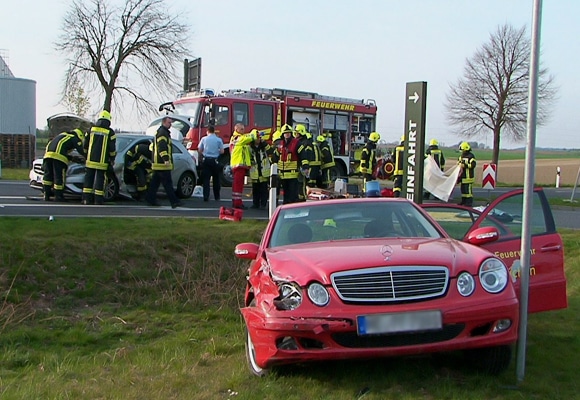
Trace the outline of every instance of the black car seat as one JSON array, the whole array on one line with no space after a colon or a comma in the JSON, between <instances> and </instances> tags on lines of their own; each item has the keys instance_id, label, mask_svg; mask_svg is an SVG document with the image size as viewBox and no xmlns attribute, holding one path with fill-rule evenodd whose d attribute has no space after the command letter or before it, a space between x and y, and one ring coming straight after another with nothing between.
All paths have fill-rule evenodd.
<instances>
[{"instance_id":1,"label":"black car seat","mask_svg":"<svg viewBox=\"0 0 580 400\"><path fill-rule=\"evenodd\" d=\"M311 241L313 236L311 228L307 225L303 223L299 223L294 225L289 229L287 235L289 244L307 243Z\"/></svg>"}]
</instances>

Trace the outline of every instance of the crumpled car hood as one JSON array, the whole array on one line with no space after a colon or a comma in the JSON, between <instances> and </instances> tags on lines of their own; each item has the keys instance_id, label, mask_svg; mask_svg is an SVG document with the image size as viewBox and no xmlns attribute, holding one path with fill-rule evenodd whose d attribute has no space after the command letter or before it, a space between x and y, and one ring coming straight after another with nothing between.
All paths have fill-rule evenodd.
<instances>
[{"instance_id":1,"label":"crumpled car hood","mask_svg":"<svg viewBox=\"0 0 580 400\"><path fill-rule=\"evenodd\" d=\"M449 268L450 276L456 276L459 271L469 271L473 274L477 274L480 263L492 255L486 250L451 239L428 239L413 238L409 239L368 239L358 241L322 242L280 247L266 250L266 255L273 277L282 280L294 281L300 284L305 284L313 280L326 284L330 284L330 274L335 272L369 267L390 266L444 266Z\"/></svg>"}]
</instances>

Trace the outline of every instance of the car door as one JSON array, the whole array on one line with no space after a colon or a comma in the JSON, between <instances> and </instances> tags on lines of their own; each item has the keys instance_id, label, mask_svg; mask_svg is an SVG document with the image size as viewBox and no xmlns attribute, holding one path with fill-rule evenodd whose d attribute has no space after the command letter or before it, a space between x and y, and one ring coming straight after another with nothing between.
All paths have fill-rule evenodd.
<instances>
[{"instance_id":1,"label":"car door","mask_svg":"<svg viewBox=\"0 0 580 400\"><path fill-rule=\"evenodd\" d=\"M520 189L503 194L486 207L472 209L467 207L450 204L427 203L421 205L442 227L452 237L466 242L470 232L481 227L496 227L499 232L498 240L481 245L504 261L508 267L519 296L521 277L520 257L521 253L523 190ZM554 220L546 196L541 188L536 188L533 192L531 219L530 225L531 241L529 308L529 313L566 308L567 304L563 246L562 239L556 230Z\"/></svg>"}]
</instances>

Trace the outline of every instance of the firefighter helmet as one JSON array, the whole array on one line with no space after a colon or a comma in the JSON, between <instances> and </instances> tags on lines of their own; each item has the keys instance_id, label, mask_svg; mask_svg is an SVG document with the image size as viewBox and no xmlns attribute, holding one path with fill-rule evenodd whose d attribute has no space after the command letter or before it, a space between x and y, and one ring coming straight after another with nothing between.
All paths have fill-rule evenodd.
<instances>
[{"instance_id":1,"label":"firefighter helmet","mask_svg":"<svg viewBox=\"0 0 580 400\"><path fill-rule=\"evenodd\" d=\"M79 139L79 140L83 141L85 136L84 132L80 129L76 128L78 129L74 129L74 131Z\"/></svg>"},{"instance_id":2,"label":"firefighter helmet","mask_svg":"<svg viewBox=\"0 0 580 400\"><path fill-rule=\"evenodd\" d=\"M372 132L369 136L369 140L373 142L377 142L380 138L380 134L376 132Z\"/></svg>"},{"instance_id":3,"label":"firefighter helmet","mask_svg":"<svg viewBox=\"0 0 580 400\"><path fill-rule=\"evenodd\" d=\"M438 141L435 139L431 139L429 143L430 146L438 146Z\"/></svg>"},{"instance_id":4,"label":"firefighter helmet","mask_svg":"<svg viewBox=\"0 0 580 400\"><path fill-rule=\"evenodd\" d=\"M400 138L400 142L404 142L405 141L405 137L403 134Z\"/></svg>"},{"instance_id":5,"label":"firefighter helmet","mask_svg":"<svg viewBox=\"0 0 580 400\"><path fill-rule=\"evenodd\" d=\"M470 151L471 149L471 148L468 142L462 142L459 147L461 151Z\"/></svg>"},{"instance_id":6,"label":"firefighter helmet","mask_svg":"<svg viewBox=\"0 0 580 400\"><path fill-rule=\"evenodd\" d=\"M291 126L287 124L286 124L282 126L281 131L282 134L290 132L291 134L293 130Z\"/></svg>"},{"instance_id":7,"label":"firefighter helmet","mask_svg":"<svg viewBox=\"0 0 580 400\"><path fill-rule=\"evenodd\" d=\"M296 132L301 135L305 135L307 134L306 127L304 125L300 124L298 124L295 128L295 132Z\"/></svg>"},{"instance_id":8,"label":"firefighter helmet","mask_svg":"<svg viewBox=\"0 0 580 400\"><path fill-rule=\"evenodd\" d=\"M105 110L104 110L99 114L98 119L104 119L109 121L110 123L111 121L111 115L109 111Z\"/></svg>"},{"instance_id":9,"label":"firefighter helmet","mask_svg":"<svg viewBox=\"0 0 580 400\"><path fill-rule=\"evenodd\" d=\"M324 135L322 134L320 134L319 136L318 134L317 141L322 143L326 141L326 139Z\"/></svg>"}]
</instances>

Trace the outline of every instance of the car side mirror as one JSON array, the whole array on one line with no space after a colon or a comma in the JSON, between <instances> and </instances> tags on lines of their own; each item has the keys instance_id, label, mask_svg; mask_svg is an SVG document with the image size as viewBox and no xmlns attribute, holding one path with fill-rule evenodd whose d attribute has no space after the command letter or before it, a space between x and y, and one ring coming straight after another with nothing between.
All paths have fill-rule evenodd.
<instances>
[{"instance_id":1,"label":"car side mirror","mask_svg":"<svg viewBox=\"0 0 580 400\"><path fill-rule=\"evenodd\" d=\"M467 240L468 243L479 246L483 244L488 243L495 241L499 238L499 232L497 228L493 227L482 227L476 229L469 233Z\"/></svg>"},{"instance_id":2,"label":"car side mirror","mask_svg":"<svg viewBox=\"0 0 580 400\"><path fill-rule=\"evenodd\" d=\"M252 243L243 243L236 245L234 253L237 258L254 260L257 256L259 247L258 244Z\"/></svg>"}]
</instances>

